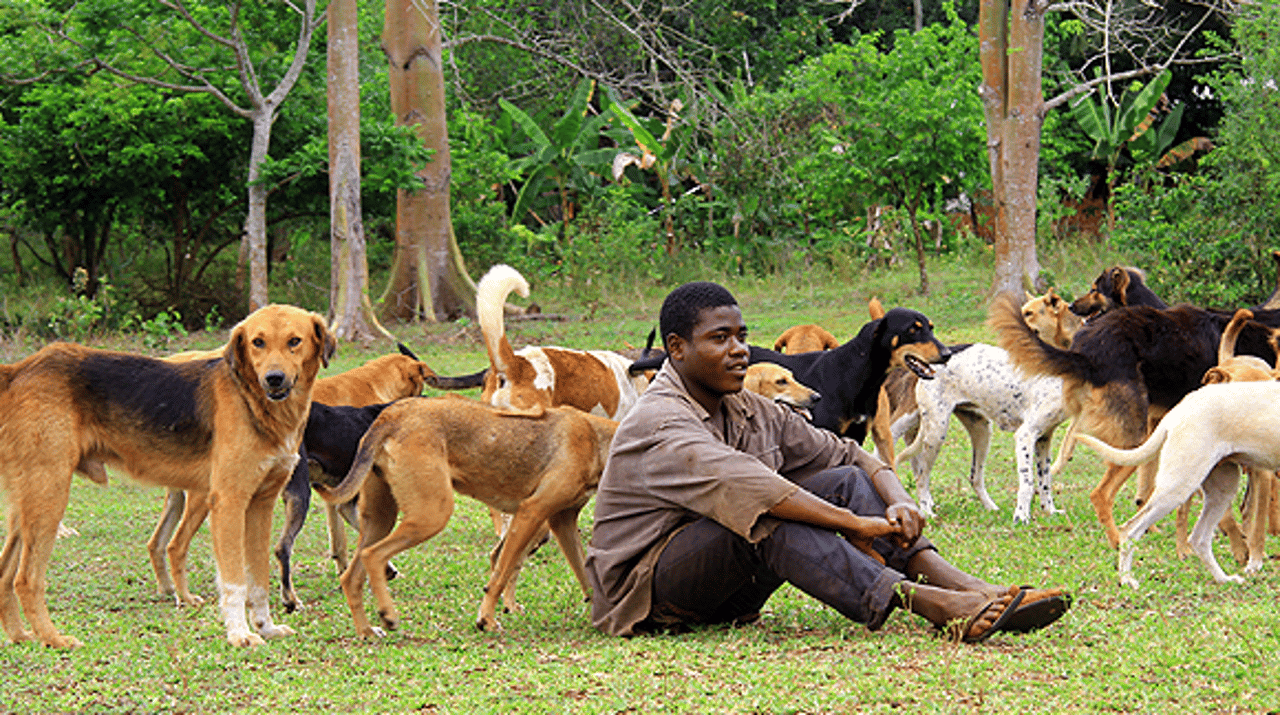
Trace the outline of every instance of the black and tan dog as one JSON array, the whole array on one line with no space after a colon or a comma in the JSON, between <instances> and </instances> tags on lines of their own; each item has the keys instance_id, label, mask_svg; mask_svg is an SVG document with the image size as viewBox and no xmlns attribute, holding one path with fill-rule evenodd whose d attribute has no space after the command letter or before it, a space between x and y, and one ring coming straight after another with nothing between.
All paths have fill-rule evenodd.
<instances>
[{"instance_id":1,"label":"black and tan dog","mask_svg":"<svg viewBox=\"0 0 1280 715\"><path fill-rule=\"evenodd\" d=\"M52 344L16 364L0 367L0 414L5 415L0 437L0 478L9 497L8 532L0 561L0 621L12 642L32 639L20 620L23 613L39 641L51 647L73 647L79 641L58 631L51 622L45 600L46 574L57 526L65 512L73 472L105 479L104 465L114 467L143 483L185 489L192 499L214 506L210 517L214 556L218 567L221 611L229 643L245 646L293 632L271 621L268 605L269 543L273 504L296 464L317 372L329 359L336 345L321 316L292 306L268 305L238 323L221 358L180 363L62 343Z\"/></svg>"},{"instance_id":2,"label":"black and tan dog","mask_svg":"<svg viewBox=\"0 0 1280 715\"><path fill-rule=\"evenodd\" d=\"M1104 270L1094 281L1089 290L1070 305L1072 312L1087 319L1117 308L1141 305L1162 309L1170 307L1145 285L1145 274L1139 268L1115 266Z\"/></svg>"},{"instance_id":3,"label":"black and tan dog","mask_svg":"<svg viewBox=\"0 0 1280 715\"><path fill-rule=\"evenodd\" d=\"M274 551L281 571L282 602L287 612L293 612L300 604L292 580L292 548L309 512L312 476L309 472L308 451L313 448L334 452L336 446L344 448L349 455L337 479L345 474L363 431L350 435L350 418L331 406L363 407L421 394L424 385L435 373L403 344L398 344L398 353L380 356L346 372L317 379L312 390L313 403L300 459L282 493L285 509L285 525ZM186 493L180 489L169 489L160 518L147 546L159 593L175 596L178 605L200 605L204 600L190 592L185 567L191 540L208 512L198 503L186 510ZM350 523L354 522L354 510L348 505L340 511L331 507L327 511L331 551L340 572L347 567L346 535L338 514ZM169 362L184 362L196 359L217 359L226 347L217 350L180 353L163 358ZM376 412L363 423L364 428L377 416Z\"/></svg>"},{"instance_id":4,"label":"black and tan dog","mask_svg":"<svg viewBox=\"0 0 1280 715\"><path fill-rule=\"evenodd\" d=\"M1231 315L1184 305L1162 310L1146 306L1133 306L1096 315L1075 334L1069 351L1044 343L1024 321L1018 304L1009 296L1000 296L993 304L989 321L1016 365L1029 373L1062 376L1065 404L1075 432L1087 433L1121 449L1139 445L1149 432L1149 417L1163 414L1200 385L1201 376L1217 362L1219 341ZM1114 496L1135 468L1110 463L1103 478L1091 494L1092 503L1113 547L1120 543L1113 513ZM1270 329L1251 320L1242 330L1237 347L1238 352L1273 361L1275 353L1270 344Z\"/></svg>"},{"instance_id":5,"label":"black and tan dog","mask_svg":"<svg viewBox=\"0 0 1280 715\"><path fill-rule=\"evenodd\" d=\"M358 495L361 529L358 553L340 579L358 633L369 637L383 632L371 625L364 611L363 590L366 573L384 626L393 630L399 619L385 579L385 566L395 554L419 544L442 530L453 512L454 490L514 516L502 542L479 609L478 628L497 630L496 603L542 525L547 521L583 590L589 596L576 517L598 483L617 423L567 407L546 408L540 417L515 416L471 399L453 397L404 399L387 407L364 435L355 463L343 482L332 489L316 488L329 503L342 503Z\"/></svg>"},{"instance_id":6,"label":"black and tan dog","mask_svg":"<svg viewBox=\"0 0 1280 715\"><path fill-rule=\"evenodd\" d=\"M859 442L863 441L880 404L881 386L892 368L907 368L924 380L934 376L931 364L946 363L952 351L934 336L932 322L920 312L901 307L882 312L882 316L865 323L854 338L834 349L791 355L754 346L750 347L750 363L771 362L787 367L800 383L818 392L823 397L812 409L812 424ZM664 356L631 363L630 372L653 369L662 364Z\"/></svg>"}]
</instances>

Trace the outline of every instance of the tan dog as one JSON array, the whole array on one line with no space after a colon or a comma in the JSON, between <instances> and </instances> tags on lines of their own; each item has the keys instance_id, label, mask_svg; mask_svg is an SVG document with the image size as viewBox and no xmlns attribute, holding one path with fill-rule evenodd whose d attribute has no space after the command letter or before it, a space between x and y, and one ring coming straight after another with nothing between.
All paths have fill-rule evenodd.
<instances>
[{"instance_id":1,"label":"tan dog","mask_svg":"<svg viewBox=\"0 0 1280 715\"><path fill-rule=\"evenodd\" d=\"M1237 524L1230 510L1226 511L1218 525L1230 539L1233 555L1248 574L1260 570L1265 561L1265 538L1270 520L1272 529L1280 528L1280 520L1275 519L1271 509L1277 476L1274 470L1259 469L1245 466L1244 470L1247 477L1246 502L1243 508L1243 531ZM1260 358L1251 355L1235 356L1235 346L1244 324L1254 316L1248 309L1239 309L1224 330L1220 341L1218 365L1206 371L1202 381L1205 385L1229 382L1265 382L1280 379L1280 372ZM1193 552L1188 537L1188 522L1190 502L1186 502L1177 510L1177 555L1184 556ZM1272 340L1274 345L1277 338L1273 333Z\"/></svg>"},{"instance_id":2,"label":"tan dog","mask_svg":"<svg viewBox=\"0 0 1280 715\"><path fill-rule=\"evenodd\" d=\"M1027 300L1021 308L1024 321L1046 343L1064 349L1069 348L1073 337L1083 324L1083 319L1070 310L1071 305L1057 295L1052 287L1042 296L1034 296L1028 292L1026 296Z\"/></svg>"},{"instance_id":3,"label":"tan dog","mask_svg":"<svg viewBox=\"0 0 1280 715\"><path fill-rule=\"evenodd\" d=\"M361 533L357 555L340 579L358 633L369 637L384 633L370 624L364 611L363 590L366 573L384 627L394 630L399 618L388 588L384 569L393 555L419 544L442 530L452 515L455 489L513 517L490 575L476 623L483 630L497 630L496 603L543 524L548 523L586 595L590 595L577 523L578 513L597 486L617 423L570 408L545 408L538 418L514 416L476 401L454 396L403 400L386 408L365 434L353 467L341 484L331 490L317 485L317 490L329 503L343 503L358 495ZM397 513L405 514L396 527Z\"/></svg>"},{"instance_id":4,"label":"tan dog","mask_svg":"<svg viewBox=\"0 0 1280 715\"><path fill-rule=\"evenodd\" d=\"M1242 576L1224 574L1213 553L1212 540L1216 526L1236 495L1239 465L1270 470L1280 469L1280 383L1272 381L1208 384L1189 393L1167 413L1146 441L1132 449L1118 449L1082 431L1077 439L1099 452L1107 462L1131 466L1159 457L1159 464L1151 497L1120 529L1118 568L1121 584L1138 587L1132 572L1134 545L1154 523L1177 508L1200 489L1205 503L1189 540L1192 548L1218 583L1243 581Z\"/></svg>"},{"instance_id":5,"label":"tan dog","mask_svg":"<svg viewBox=\"0 0 1280 715\"><path fill-rule=\"evenodd\" d=\"M805 412L821 397L819 393L797 382L790 370L776 364L763 362L751 364L748 368L744 379L743 388L777 402Z\"/></svg>"},{"instance_id":6,"label":"tan dog","mask_svg":"<svg viewBox=\"0 0 1280 715\"><path fill-rule=\"evenodd\" d=\"M272 509L297 460L317 371L328 361L336 345L321 316L292 306L271 305L254 312L235 327L222 359L177 363L58 342L13 365L0 367L0 412L5 419L0 435L0 478L9 497L8 532L0 561L0 621L12 642L33 638L20 622L23 612L37 639L51 647L75 647L79 641L56 631L45 603L46 572L58 523L65 511L73 472L106 479L104 466L113 466L143 483L185 489L213 511L210 519L214 554L218 566L221 610L229 643L244 646L292 633L288 627L272 623L268 609L269 547Z\"/></svg>"},{"instance_id":7,"label":"tan dog","mask_svg":"<svg viewBox=\"0 0 1280 715\"><path fill-rule=\"evenodd\" d=\"M401 343L399 353L380 356L346 372L317 379L312 390L312 401L327 405L361 407L421 394L426 381L436 374ZM189 591L186 565L191 539L204 521L205 511L197 507L189 512L185 508L187 494L181 489L169 489L161 516L147 544L148 552L160 593L174 596L178 605L200 605L204 600ZM292 546L305 521L310 502L310 483L303 475L291 479L284 491L285 525L275 552L280 565L282 601L287 612L293 611L301 604L293 587L291 563ZM354 521L354 511L348 506L340 518L338 508L326 508L331 551L340 572L348 567L346 533L341 518ZM170 362L220 359L226 346L217 350L183 352L162 359Z\"/></svg>"},{"instance_id":8,"label":"tan dog","mask_svg":"<svg viewBox=\"0 0 1280 715\"><path fill-rule=\"evenodd\" d=\"M789 327L776 340L773 347L775 351L791 354L820 351L834 348L840 345L839 341L829 332L816 324L805 324Z\"/></svg>"},{"instance_id":9,"label":"tan dog","mask_svg":"<svg viewBox=\"0 0 1280 715\"><path fill-rule=\"evenodd\" d=\"M500 264L492 267L477 285L477 318L485 341L490 363L484 378L481 401L513 414L539 416L546 407L570 406L589 413L621 421L647 386L649 378L643 374L633 376L629 372L630 360L613 351L588 351L554 347L527 347L515 352L505 336L503 305L511 291L529 297L528 282L512 267ZM500 536L505 530L505 521L499 513L491 510L495 532Z\"/></svg>"}]
</instances>

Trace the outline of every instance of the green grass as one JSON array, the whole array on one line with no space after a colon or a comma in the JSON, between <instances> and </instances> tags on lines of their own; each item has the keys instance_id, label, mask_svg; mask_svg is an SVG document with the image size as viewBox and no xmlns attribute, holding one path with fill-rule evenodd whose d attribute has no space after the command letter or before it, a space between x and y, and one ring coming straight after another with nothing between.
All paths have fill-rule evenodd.
<instances>
[{"instance_id":1,"label":"green grass","mask_svg":"<svg viewBox=\"0 0 1280 715\"><path fill-rule=\"evenodd\" d=\"M297 589L306 609L285 615L273 593L275 619L296 628L298 635L246 651L227 646L215 605L178 609L156 593L144 546L161 508L162 493L115 477L105 489L77 478L65 521L81 532L55 546L48 598L56 625L86 645L67 653L32 644L0 645L1 712L218 712L222 711L559 712L1266 712L1280 709L1276 593L1280 585L1275 560L1243 585L1214 585L1199 561L1175 557L1171 519L1139 543L1135 565L1139 591L1118 586L1115 562L1086 498L1103 470L1095 455L1082 447L1055 486L1060 515L1035 514L1032 524L1016 528L1010 521L1016 492L1011 433L996 433L988 469L988 486L1001 511L983 512L966 481L969 446L963 430L953 424L933 479L940 510L926 532L950 560L997 583L1063 585L1075 593L1076 604L1060 623L1038 634L996 637L980 646L955 645L932 636L922 618L895 612L881 632L870 633L787 586L774 596L757 626L620 640L596 633L571 573L553 545L542 548L526 565L517 590L525 611L501 616L505 632L485 635L473 627L493 538L484 506L464 497L445 532L395 559L402 576L390 584L403 618L402 628L378 643L356 638L326 550L323 518L316 510L296 545ZM934 294L916 296L910 268L844 279L823 273L762 280L728 280L760 345L795 322L817 322L846 339L866 320L867 297L924 310L945 342L994 341L983 321L988 268L981 256L931 266ZM642 344L668 286L534 285L534 301L573 320L508 323L511 342L611 348ZM441 373L472 372L486 363L475 327L432 325L396 327L398 335ZM1044 258L1065 291L1078 294L1106 261L1100 255L1078 260L1051 254ZM191 555L193 590L212 600L214 571L207 532L201 529ZM330 372L343 370L391 348L343 345ZM224 335L196 335L177 348L216 346ZM9 342L4 359L16 359L38 346ZM1116 508L1121 520L1134 511L1129 487ZM1219 536L1219 558L1231 572L1231 556ZM590 505L580 520L584 533L590 529Z\"/></svg>"}]
</instances>

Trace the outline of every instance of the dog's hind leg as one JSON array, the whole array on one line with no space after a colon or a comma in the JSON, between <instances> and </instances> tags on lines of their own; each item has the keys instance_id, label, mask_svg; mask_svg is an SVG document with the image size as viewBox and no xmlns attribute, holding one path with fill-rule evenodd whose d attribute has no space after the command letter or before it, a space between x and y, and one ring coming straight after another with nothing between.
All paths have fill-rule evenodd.
<instances>
[{"instance_id":1,"label":"dog's hind leg","mask_svg":"<svg viewBox=\"0 0 1280 715\"><path fill-rule=\"evenodd\" d=\"M46 602L47 570L56 538L57 527L63 517L69 496L72 470L66 468L65 477L42 478L38 484L32 484L34 475L58 474L60 467L23 465L30 473L26 475L5 475L19 477L14 483L25 481L21 489L10 495L10 509L18 514L17 520L10 520L11 533L21 536L14 544L17 554L17 567L11 586L37 640L50 648L72 648L82 645L76 638L59 633L52 623Z\"/></svg>"},{"instance_id":2,"label":"dog's hind leg","mask_svg":"<svg viewBox=\"0 0 1280 715\"><path fill-rule=\"evenodd\" d=\"M34 635L23 627L19 605L14 590L14 585L22 547L22 539L17 527L17 513L11 509L8 520L7 533L3 549L0 553L0 620L10 641L15 643L32 640Z\"/></svg>"},{"instance_id":3,"label":"dog's hind leg","mask_svg":"<svg viewBox=\"0 0 1280 715\"><path fill-rule=\"evenodd\" d=\"M570 566L582 589L586 600L590 600L592 591L586 572L580 533L578 529L577 522L580 507L573 507L552 515L548 521L559 546Z\"/></svg>"},{"instance_id":4,"label":"dog's hind leg","mask_svg":"<svg viewBox=\"0 0 1280 715\"><path fill-rule=\"evenodd\" d=\"M1204 503L1200 517L1192 531L1190 541L1192 548L1210 572L1217 583L1236 582L1243 582L1243 577L1237 574L1229 575L1224 572L1212 551L1212 540L1218 524L1229 509L1237 491L1239 476L1238 466L1231 462L1222 462L1214 467L1203 483Z\"/></svg>"},{"instance_id":5,"label":"dog's hind leg","mask_svg":"<svg viewBox=\"0 0 1280 715\"><path fill-rule=\"evenodd\" d=\"M291 562L291 556L294 543L305 522L309 510L311 491L308 462L304 446L301 456L284 489L285 516L284 527L274 552L280 567L281 591L283 606L286 612L292 613L301 605L293 585Z\"/></svg>"},{"instance_id":6,"label":"dog's hind leg","mask_svg":"<svg viewBox=\"0 0 1280 715\"><path fill-rule=\"evenodd\" d=\"M184 494L184 506L181 520L165 548L169 560L176 605L198 606L204 604L204 599L189 592L188 565L188 557L190 545L195 534L208 515L209 509L208 491L204 490L193 490Z\"/></svg>"},{"instance_id":7,"label":"dog's hind leg","mask_svg":"<svg viewBox=\"0 0 1280 715\"><path fill-rule=\"evenodd\" d=\"M389 590L386 572L388 563L394 555L421 543L440 532L448 522L454 510L454 493L443 455L414 454L420 464L400 469L392 485L371 477L367 479L359 497L362 531L358 559L362 564L369 582L370 590L376 601L380 620L387 630L393 630L399 625L399 617ZM404 516L394 530L386 531L394 521L398 505ZM370 528L370 538L366 539L363 531ZM367 496L376 504L365 505Z\"/></svg>"},{"instance_id":8,"label":"dog's hind leg","mask_svg":"<svg viewBox=\"0 0 1280 715\"><path fill-rule=\"evenodd\" d=\"M984 508L990 511L998 511L999 507L990 497L985 486L985 463L989 455L991 439L991 421L980 413L959 409L953 413L967 430L971 444L971 461L969 481Z\"/></svg>"},{"instance_id":9,"label":"dog's hind leg","mask_svg":"<svg viewBox=\"0 0 1280 715\"><path fill-rule=\"evenodd\" d=\"M148 554L156 577L158 593L168 596L175 594L175 586L169 574L169 567L166 556L166 549L184 510L186 498L184 490L171 488L166 490L166 495L161 516L153 533L147 543Z\"/></svg>"},{"instance_id":10,"label":"dog's hind leg","mask_svg":"<svg viewBox=\"0 0 1280 715\"><path fill-rule=\"evenodd\" d=\"M1260 571L1266 559L1265 548L1267 517L1266 507L1272 496L1272 484L1275 472L1268 470L1249 468L1250 480L1246 495L1245 518L1245 525L1247 552L1247 561L1245 565L1245 573L1251 574Z\"/></svg>"},{"instance_id":11,"label":"dog's hind leg","mask_svg":"<svg viewBox=\"0 0 1280 715\"><path fill-rule=\"evenodd\" d=\"M1103 478L1090 494L1090 500L1100 523L1104 528L1109 544L1114 548L1120 544L1120 533L1116 526L1114 515L1114 503L1116 494L1137 467L1109 464Z\"/></svg>"}]
</instances>

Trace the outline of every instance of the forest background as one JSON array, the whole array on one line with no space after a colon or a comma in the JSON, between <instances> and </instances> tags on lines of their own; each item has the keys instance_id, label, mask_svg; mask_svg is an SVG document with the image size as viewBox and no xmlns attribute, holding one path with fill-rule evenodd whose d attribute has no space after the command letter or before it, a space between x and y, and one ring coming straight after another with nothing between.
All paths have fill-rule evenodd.
<instances>
[{"instance_id":1,"label":"forest background","mask_svg":"<svg viewBox=\"0 0 1280 715\"><path fill-rule=\"evenodd\" d=\"M448 132L446 185L453 236L470 275L507 261L538 283L588 295L598 281L666 283L696 275L861 274L897 260L918 262L922 294L929 289L925 258L956 250L970 231L998 247L985 108L979 2L752 2L614 3L598 0L537 5L474 1L358 6L360 211L373 302L383 317L396 317L391 273L408 215L396 205L435 182L423 169L442 159L391 110L386 13L437 14ZM271 299L324 310L334 301L338 243L331 240L330 143L327 139L325 6L291 4L6 0L0 7L0 228L8 237L10 260L0 264L4 330L75 339L96 331L143 326L156 334L228 323L246 312L246 238L260 200ZM1272 42L1280 14L1269 2L1112 2L1016 3L1013 14L1039 12L1043 23L1041 122L1031 251L1054 242L1108 242L1143 267L1165 297L1227 307L1260 300L1275 283L1269 255L1277 228L1276 83L1280 62ZM1063 282L1033 265L1029 289ZM410 319L464 316L464 304L442 313L420 308ZM265 107L270 116L269 150L254 133Z\"/></svg>"}]
</instances>

